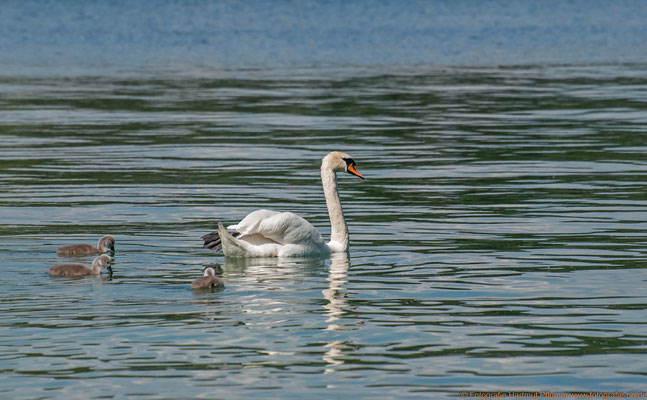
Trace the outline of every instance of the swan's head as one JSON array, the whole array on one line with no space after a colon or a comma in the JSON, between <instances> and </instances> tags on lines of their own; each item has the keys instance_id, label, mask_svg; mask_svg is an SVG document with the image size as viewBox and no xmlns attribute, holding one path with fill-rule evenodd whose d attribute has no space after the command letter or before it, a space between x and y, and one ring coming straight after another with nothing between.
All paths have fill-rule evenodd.
<instances>
[{"instance_id":1,"label":"swan's head","mask_svg":"<svg viewBox=\"0 0 647 400\"><path fill-rule=\"evenodd\" d=\"M101 238L98 243L98 247L100 251L105 252L111 250L109 251L114 251L115 241L114 237L109 235L106 235Z\"/></svg>"},{"instance_id":2,"label":"swan's head","mask_svg":"<svg viewBox=\"0 0 647 400\"><path fill-rule=\"evenodd\" d=\"M93 267L98 266L99 268L103 268L107 269L111 274L112 272L112 258L108 255L104 254L95 258L93 262Z\"/></svg>"},{"instance_id":3,"label":"swan's head","mask_svg":"<svg viewBox=\"0 0 647 400\"><path fill-rule=\"evenodd\" d=\"M325 166L330 169L334 172L346 172L352 175L358 176L362 179L364 179L363 175L357 170L355 162L351 156L345 153L337 151L333 151L324 157L322 161L322 168Z\"/></svg>"},{"instance_id":4,"label":"swan's head","mask_svg":"<svg viewBox=\"0 0 647 400\"><path fill-rule=\"evenodd\" d=\"M204 275L202 275L206 277L209 276L215 276L215 269L211 267L208 267L204 269Z\"/></svg>"}]
</instances>

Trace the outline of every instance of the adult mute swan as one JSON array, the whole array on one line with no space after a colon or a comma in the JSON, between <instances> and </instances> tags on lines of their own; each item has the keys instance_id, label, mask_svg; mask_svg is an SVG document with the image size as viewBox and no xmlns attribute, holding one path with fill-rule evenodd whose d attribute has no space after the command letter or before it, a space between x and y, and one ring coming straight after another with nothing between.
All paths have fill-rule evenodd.
<instances>
[{"instance_id":1,"label":"adult mute swan","mask_svg":"<svg viewBox=\"0 0 647 400\"><path fill-rule=\"evenodd\" d=\"M226 230L219 221L217 231L203 236L204 246L215 251L222 249L225 256L242 257L295 257L313 255L324 255L347 251L349 240L348 230L341 205L337 188L336 172L344 172L365 179L357 169L353 158L346 153L335 151L328 154L322 159L321 170L322 185L331 223L331 241L326 243L316 228L300 216L290 212L279 212L263 209L252 212L236 225L228 226Z\"/></svg>"}]
</instances>

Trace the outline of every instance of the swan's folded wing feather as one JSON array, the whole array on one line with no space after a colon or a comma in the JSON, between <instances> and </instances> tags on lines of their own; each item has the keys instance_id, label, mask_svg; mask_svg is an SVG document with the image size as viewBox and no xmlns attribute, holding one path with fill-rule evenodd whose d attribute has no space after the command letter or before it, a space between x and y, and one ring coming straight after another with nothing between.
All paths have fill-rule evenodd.
<instances>
[{"instance_id":1,"label":"swan's folded wing feather","mask_svg":"<svg viewBox=\"0 0 647 400\"><path fill-rule=\"evenodd\" d=\"M325 244L319 232L307 221L301 217L290 212L279 212L268 210L258 210L249 214L239 223L225 228L219 225L219 231L205 236L205 246L209 247L213 246L214 250L222 248L230 255L241 255L245 253L255 255L276 256L283 245L302 245L306 250L318 249ZM226 231L231 229L236 233L232 234Z\"/></svg>"},{"instance_id":2,"label":"swan's folded wing feather","mask_svg":"<svg viewBox=\"0 0 647 400\"><path fill-rule=\"evenodd\" d=\"M315 245L323 243L321 235L314 226L303 218L291 212L284 212L282 213L277 213L268 218L263 219L258 226L257 233L278 243L283 244L302 244Z\"/></svg>"},{"instance_id":3,"label":"swan's folded wing feather","mask_svg":"<svg viewBox=\"0 0 647 400\"><path fill-rule=\"evenodd\" d=\"M244 241L252 245L257 246L258 246L270 243L272 244L276 244L277 242L260 234L255 234L251 235L242 235L238 237L237 236L237 240Z\"/></svg>"},{"instance_id":4,"label":"swan's folded wing feather","mask_svg":"<svg viewBox=\"0 0 647 400\"><path fill-rule=\"evenodd\" d=\"M251 235L259 233L259 226L264 220L269 218L280 213L275 211L264 209L260 209L250 213L237 224L228 226L227 229L236 231L244 235Z\"/></svg>"}]
</instances>

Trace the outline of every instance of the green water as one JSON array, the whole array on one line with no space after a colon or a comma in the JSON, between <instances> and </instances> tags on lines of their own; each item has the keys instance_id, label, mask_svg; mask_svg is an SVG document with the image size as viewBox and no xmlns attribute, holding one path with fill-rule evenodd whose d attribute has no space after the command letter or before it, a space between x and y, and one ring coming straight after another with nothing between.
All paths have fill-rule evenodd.
<instances>
[{"instance_id":1,"label":"green water","mask_svg":"<svg viewBox=\"0 0 647 400\"><path fill-rule=\"evenodd\" d=\"M647 68L637 65L513 67L505 68L372 67L222 70L217 69L104 71L90 74L4 74L0 79L0 398L263 398L430 398L459 396L462 391L645 391L647 337L645 333L647 225L646 163ZM296 212L328 236L329 224L318 172L321 157L333 149L351 153L366 181L339 176L341 197L351 236L349 257L317 260L227 260L202 248L200 236L215 229L218 221L234 223L258 207ZM56 247L77 242L95 243L105 233L117 237L113 278L53 279L47 273L48 265L68 261L56 255ZM216 266L226 287L214 293L193 293L188 286L207 266Z\"/></svg>"}]
</instances>

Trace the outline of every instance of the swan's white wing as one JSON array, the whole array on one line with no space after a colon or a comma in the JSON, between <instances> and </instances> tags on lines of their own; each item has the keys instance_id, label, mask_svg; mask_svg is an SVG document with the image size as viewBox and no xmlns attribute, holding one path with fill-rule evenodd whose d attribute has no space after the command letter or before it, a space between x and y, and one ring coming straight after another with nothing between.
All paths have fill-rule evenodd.
<instances>
[{"instance_id":1,"label":"swan's white wing","mask_svg":"<svg viewBox=\"0 0 647 400\"><path fill-rule=\"evenodd\" d=\"M279 212L268 210L258 210L248 214L238 225L228 227L234 229L242 235L238 240L244 240L248 237L258 240L258 235L280 244L304 244L312 246L317 246L323 244L323 240L320 233L307 221L301 217L291 212Z\"/></svg>"},{"instance_id":2,"label":"swan's white wing","mask_svg":"<svg viewBox=\"0 0 647 400\"><path fill-rule=\"evenodd\" d=\"M317 229L302 217L290 212L282 212L274 215L263 220L259 227L258 233L281 244L299 244L312 245L316 246L324 243L321 235Z\"/></svg>"},{"instance_id":3,"label":"swan's white wing","mask_svg":"<svg viewBox=\"0 0 647 400\"><path fill-rule=\"evenodd\" d=\"M262 221L275 215L280 213L275 211L265 209L261 209L252 212L237 224L228 226L227 229L236 231L243 235L252 235L258 232L259 227Z\"/></svg>"}]
</instances>

